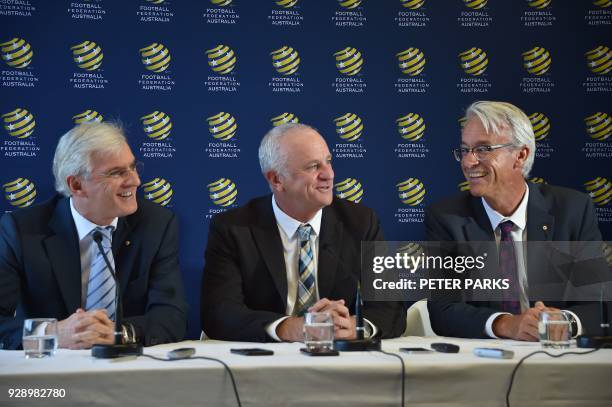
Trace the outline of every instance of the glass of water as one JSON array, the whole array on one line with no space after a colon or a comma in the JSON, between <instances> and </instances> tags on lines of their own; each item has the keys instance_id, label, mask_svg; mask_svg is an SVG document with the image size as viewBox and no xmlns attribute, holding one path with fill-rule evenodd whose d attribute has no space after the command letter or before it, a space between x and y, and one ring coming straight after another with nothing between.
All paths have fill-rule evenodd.
<instances>
[{"instance_id":1,"label":"glass of water","mask_svg":"<svg viewBox=\"0 0 612 407\"><path fill-rule=\"evenodd\" d=\"M53 318L33 318L24 320L23 335L22 342L26 358L41 358L54 355L57 348L58 341L57 334L57 320Z\"/></svg>"},{"instance_id":2,"label":"glass of water","mask_svg":"<svg viewBox=\"0 0 612 407\"><path fill-rule=\"evenodd\" d=\"M569 348L572 336L571 327L571 316L569 313L562 311L541 311L539 317L538 327L540 343L545 348L555 348L560 349L565 348Z\"/></svg>"},{"instance_id":3,"label":"glass of water","mask_svg":"<svg viewBox=\"0 0 612 407\"><path fill-rule=\"evenodd\" d=\"M304 315L304 342L306 349L312 352L329 351L333 349L334 329L333 318L329 312L309 312Z\"/></svg>"}]
</instances>

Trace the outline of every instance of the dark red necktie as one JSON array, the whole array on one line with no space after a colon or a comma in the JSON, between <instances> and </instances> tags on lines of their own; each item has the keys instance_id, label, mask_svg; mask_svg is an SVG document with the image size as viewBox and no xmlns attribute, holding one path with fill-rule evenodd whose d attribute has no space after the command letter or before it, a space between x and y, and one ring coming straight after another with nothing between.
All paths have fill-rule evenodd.
<instances>
[{"instance_id":1,"label":"dark red necktie","mask_svg":"<svg viewBox=\"0 0 612 407\"><path fill-rule=\"evenodd\" d=\"M512 221L506 221L499 224L501 235L499 253L499 262L501 278L509 280L509 288L503 291L502 300L502 310L514 314L520 314L521 312L519 299L520 295L516 254L513 240L511 234L514 224Z\"/></svg>"}]
</instances>

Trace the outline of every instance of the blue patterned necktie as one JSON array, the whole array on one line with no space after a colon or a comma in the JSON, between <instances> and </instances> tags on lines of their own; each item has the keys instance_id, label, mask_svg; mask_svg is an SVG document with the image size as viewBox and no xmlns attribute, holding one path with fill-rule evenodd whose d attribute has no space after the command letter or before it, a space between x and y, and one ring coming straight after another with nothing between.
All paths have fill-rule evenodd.
<instances>
[{"instance_id":1,"label":"blue patterned necktie","mask_svg":"<svg viewBox=\"0 0 612 407\"><path fill-rule=\"evenodd\" d=\"M508 220L499 224L501 234L499 256L500 273L502 278L508 279L509 283L509 288L503 292L502 310L516 315L521 313L519 297L519 290L518 273L515 248L511 235L514 223Z\"/></svg>"},{"instance_id":2,"label":"blue patterned necktie","mask_svg":"<svg viewBox=\"0 0 612 407\"><path fill-rule=\"evenodd\" d=\"M299 276L297 298L297 302L295 310L296 315L301 316L307 312L308 308L316 302L315 285L314 261L312 244L310 238L312 227L308 224L298 226L298 232L300 245L299 260Z\"/></svg>"},{"instance_id":3,"label":"blue patterned necktie","mask_svg":"<svg viewBox=\"0 0 612 407\"><path fill-rule=\"evenodd\" d=\"M116 287L114 279L95 241L92 238L92 245L93 253L89 277L87 293L86 310L107 309L107 314L111 320L115 320L116 303L115 305ZM92 229L91 236L97 231L101 233L103 237L101 243L103 249L114 270L114 260L111 248L113 227L109 226L105 228L99 227Z\"/></svg>"}]
</instances>

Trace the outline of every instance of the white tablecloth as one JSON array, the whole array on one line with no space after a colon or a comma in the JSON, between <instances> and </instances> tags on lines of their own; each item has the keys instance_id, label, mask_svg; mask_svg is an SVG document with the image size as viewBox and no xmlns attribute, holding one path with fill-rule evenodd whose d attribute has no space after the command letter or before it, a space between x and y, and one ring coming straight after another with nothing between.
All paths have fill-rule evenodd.
<instances>
[{"instance_id":1,"label":"white tablecloth","mask_svg":"<svg viewBox=\"0 0 612 407\"><path fill-rule=\"evenodd\" d=\"M22 351L0 351L0 404L21 406L30 405L147 406L236 405L229 376L219 363L203 360L157 361L142 357L111 360L98 360L91 357L89 351L59 350L55 357L43 359L25 359ZM234 373L243 406L329 406L336 405L365 406L400 406L400 360L377 352L341 353L340 357L309 357L299 353L300 344L275 343L271 344L237 343L214 341L188 341L145 348L146 354L164 357L169 350L181 347L196 347L196 356L209 356L221 359L229 365ZM509 341L406 337L383 342L383 350L396 353L399 347L427 346L432 342L450 342L462 346L458 354L402 354L406 367L406 406L503 406L512 368L522 356L539 349L540 345ZM510 401L512 406L612 406L612 350L607 349L583 356L570 355L556 359L543 355L537 355L527 360L517 373ZM67 391L64 399L8 398L8 388L61 388ZM505 360L478 358L471 353L475 346L501 347L514 350L515 359ZM274 350L275 355L251 357L231 354L228 349L237 347L262 347Z\"/></svg>"}]
</instances>

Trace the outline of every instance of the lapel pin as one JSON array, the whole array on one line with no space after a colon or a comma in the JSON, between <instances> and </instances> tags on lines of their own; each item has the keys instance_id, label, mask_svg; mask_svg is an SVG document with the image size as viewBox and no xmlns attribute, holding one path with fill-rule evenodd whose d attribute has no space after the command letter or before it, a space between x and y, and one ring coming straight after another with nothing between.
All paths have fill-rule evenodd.
<instances>
[{"instance_id":1,"label":"lapel pin","mask_svg":"<svg viewBox=\"0 0 612 407\"><path fill-rule=\"evenodd\" d=\"M543 225L542 228L545 232L546 231L548 230L548 226L547 225Z\"/></svg>"},{"instance_id":2,"label":"lapel pin","mask_svg":"<svg viewBox=\"0 0 612 407\"><path fill-rule=\"evenodd\" d=\"M131 242L132 241L126 240L125 242L125 246L130 246Z\"/></svg>"}]
</instances>

